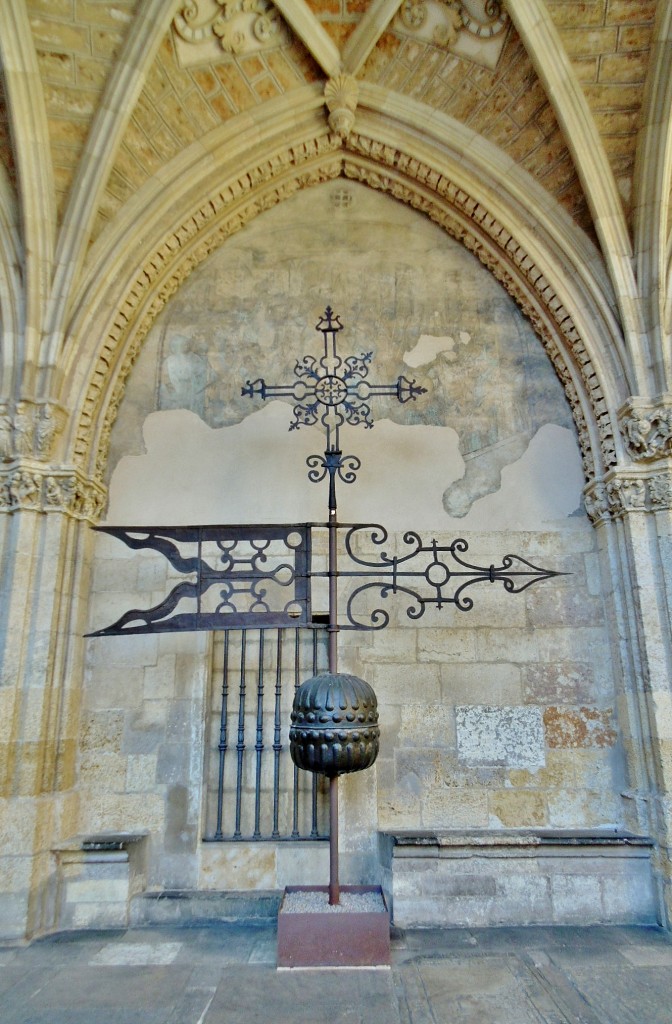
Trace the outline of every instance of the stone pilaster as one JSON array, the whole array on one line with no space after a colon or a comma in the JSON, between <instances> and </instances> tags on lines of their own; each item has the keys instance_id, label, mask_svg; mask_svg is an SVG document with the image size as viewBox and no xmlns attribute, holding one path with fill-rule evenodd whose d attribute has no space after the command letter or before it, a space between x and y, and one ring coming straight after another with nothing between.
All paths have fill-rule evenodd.
<instances>
[{"instance_id":1,"label":"stone pilaster","mask_svg":"<svg viewBox=\"0 0 672 1024\"><path fill-rule=\"evenodd\" d=\"M83 640L90 559L91 535L87 522L103 507L104 491L73 469L41 463L33 453L1 464L0 470L0 520L0 762L0 879L0 921L4 937L23 937L52 926L53 864L51 849L55 839L74 832L76 797L74 790L81 695Z\"/></svg>"},{"instance_id":2,"label":"stone pilaster","mask_svg":"<svg viewBox=\"0 0 672 1024\"><path fill-rule=\"evenodd\" d=\"M628 777L623 794L626 820L633 828L648 830L657 844L655 863L661 889L661 906L667 927L672 919L672 460L667 453L669 442L661 428L669 417L658 403L656 415L634 414L635 401L622 410L622 431L635 463L626 469L616 469L586 491L586 507L598 528L609 611L613 619L611 629L616 673L621 678L620 721L628 757Z\"/></svg>"}]
</instances>

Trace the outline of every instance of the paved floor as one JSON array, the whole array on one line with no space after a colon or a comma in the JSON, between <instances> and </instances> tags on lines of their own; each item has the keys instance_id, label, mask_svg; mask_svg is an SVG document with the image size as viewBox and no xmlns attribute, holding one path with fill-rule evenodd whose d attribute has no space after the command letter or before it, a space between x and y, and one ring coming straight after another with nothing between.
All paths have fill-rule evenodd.
<instances>
[{"instance_id":1,"label":"paved floor","mask_svg":"<svg viewBox=\"0 0 672 1024\"><path fill-rule=\"evenodd\" d=\"M466 1024L672 1024L672 939L657 928L628 927L459 929L393 932L392 969L281 971L275 969L275 929L267 924L246 923L184 928L155 927L125 931L59 934L19 947L0 947L0 1023L9 1024L250 1024Z\"/></svg>"}]
</instances>

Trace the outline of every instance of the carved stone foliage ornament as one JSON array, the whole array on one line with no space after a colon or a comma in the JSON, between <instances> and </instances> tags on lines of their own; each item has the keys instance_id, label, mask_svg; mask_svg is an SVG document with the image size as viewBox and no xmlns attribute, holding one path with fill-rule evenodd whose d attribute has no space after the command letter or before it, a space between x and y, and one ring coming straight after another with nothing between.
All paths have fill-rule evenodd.
<instances>
[{"instance_id":1,"label":"carved stone foliage ornament","mask_svg":"<svg viewBox=\"0 0 672 1024\"><path fill-rule=\"evenodd\" d=\"M407 36L453 52L465 58L494 69L501 53L509 23L509 19L500 0L404 0L393 24L394 31L399 35Z\"/></svg>"},{"instance_id":2,"label":"carved stone foliage ornament","mask_svg":"<svg viewBox=\"0 0 672 1024\"><path fill-rule=\"evenodd\" d=\"M652 402L637 398L630 399L619 411L621 429L627 450L633 460L640 462L648 462L666 458L672 455L672 395L664 395Z\"/></svg>"},{"instance_id":3,"label":"carved stone foliage ornament","mask_svg":"<svg viewBox=\"0 0 672 1024\"><path fill-rule=\"evenodd\" d=\"M280 45L289 39L289 30L274 5L268 0L190 0L180 8L172 23L174 41L179 61L182 66L189 66L222 58L222 52L234 55L247 54Z\"/></svg>"},{"instance_id":4,"label":"carved stone foliage ornament","mask_svg":"<svg viewBox=\"0 0 672 1024\"><path fill-rule=\"evenodd\" d=\"M22 510L65 513L77 519L97 521L105 507L107 491L101 485L90 480L77 469L50 464L58 435L62 432L65 420L64 411L53 402L22 399L17 402L0 404L0 513L10 513Z\"/></svg>"}]
</instances>

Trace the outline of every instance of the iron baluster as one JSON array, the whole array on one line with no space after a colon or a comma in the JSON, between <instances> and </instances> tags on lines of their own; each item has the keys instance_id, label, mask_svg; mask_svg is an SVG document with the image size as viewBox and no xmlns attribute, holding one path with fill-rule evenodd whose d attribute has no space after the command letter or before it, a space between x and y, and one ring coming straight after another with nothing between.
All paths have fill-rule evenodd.
<instances>
[{"instance_id":1,"label":"iron baluster","mask_svg":"<svg viewBox=\"0 0 672 1024\"><path fill-rule=\"evenodd\" d=\"M256 740L255 745L256 759L255 794L254 839L261 835L260 826L260 818L261 804L260 799L261 785L262 754L264 749L263 738L263 703L264 681L264 631L262 628L259 632L259 643L257 700Z\"/></svg>"},{"instance_id":2,"label":"iron baluster","mask_svg":"<svg viewBox=\"0 0 672 1024\"><path fill-rule=\"evenodd\" d=\"M220 738L218 747L219 755L217 812L216 827L214 837L217 841L223 839L222 823L223 811L224 779L225 757L227 749L228 717L228 681L229 659L229 635L228 630L224 636L223 668L222 675L222 704L220 718Z\"/></svg>"},{"instance_id":3,"label":"iron baluster","mask_svg":"<svg viewBox=\"0 0 672 1024\"><path fill-rule=\"evenodd\" d=\"M299 770L296 765L293 765L293 785L292 789L293 795L292 818L292 838L300 838L298 818L299 812ZM295 633L294 666L294 690L296 691L301 682L300 675L300 635L298 629Z\"/></svg>"},{"instance_id":4,"label":"iron baluster","mask_svg":"<svg viewBox=\"0 0 672 1024\"><path fill-rule=\"evenodd\" d=\"M311 773L312 782L311 801L311 838L317 838L319 834L318 827L318 775L315 773ZM318 669L318 640L317 631L313 631L312 638L312 673L314 677L317 673Z\"/></svg>"},{"instance_id":5,"label":"iron baluster","mask_svg":"<svg viewBox=\"0 0 672 1024\"><path fill-rule=\"evenodd\" d=\"M245 744L245 728L246 668L246 649L247 629L242 629L241 635L240 680L238 725L237 748L236 808L234 837L241 837L241 805Z\"/></svg>"},{"instance_id":6,"label":"iron baluster","mask_svg":"<svg viewBox=\"0 0 672 1024\"><path fill-rule=\"evenodd\" d=\"M282 675L282 651L284 630L277 629L276 664L275 700L274 709L274 736L273 745L274 757L273 780L273 824L272 835L275 837L279 836L279 795L280 773L280 755L282 750L281 733L281 697Z\"/></svg>"}]
</instances>

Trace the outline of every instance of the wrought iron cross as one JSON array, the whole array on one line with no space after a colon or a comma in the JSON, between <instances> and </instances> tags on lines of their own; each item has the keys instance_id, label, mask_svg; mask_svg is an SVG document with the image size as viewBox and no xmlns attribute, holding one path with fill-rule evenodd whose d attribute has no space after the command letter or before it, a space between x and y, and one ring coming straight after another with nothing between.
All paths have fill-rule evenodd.
<instances>
[{"instance_id":1,"label":"wrought iron cross","mask_svg":"<svg viewBox=\"0 0 672 1024\"><path fill-rule=\"evenodd\" d=\"M309 480L319 482L329 475L329 509L331 515L336 511L335 477L346 483L353 483L362 463L357 456L342 454L338 429L344 424L373 428L370 399L377 396L395 396L402 405L425 393L427 389L400 375L393 384L374 384L367 379L373 352L342 358L337 353L337 334L344 328L339 318L328 305L315 328L323 334L324 354L319 360L309 354L295 363L295 380L288 384L270 385L262 378L246 382L241 395L252 397L258 394L263 400L274 397L289 397L295 402L294 417L289 430L321 422L326 432L326 446L324 455L310 455L307 460Z\"/></svg>"}]
</instances>

